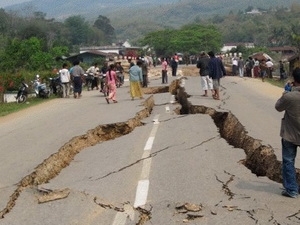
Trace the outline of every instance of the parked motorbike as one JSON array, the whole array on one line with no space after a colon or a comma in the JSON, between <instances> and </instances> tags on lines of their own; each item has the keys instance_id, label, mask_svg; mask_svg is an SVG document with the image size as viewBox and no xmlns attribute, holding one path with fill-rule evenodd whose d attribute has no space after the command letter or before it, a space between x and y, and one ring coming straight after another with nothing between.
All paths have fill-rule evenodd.
<instances>
[{"instance_id":1,"label":"parked motorbike","mask_svg":"<svg viewBox=\"0 0 300 225\"><path fill-rule=\"evenodd\" d=\"M24 82L22 82L17 94L16 98L15 96L17 103L22 103L26 102L28 95L28 85Z\"/></svg>"},{"instance_id":2,"label":"parked motorbike","mask_svg":"<svg viewBox=\"0 0 300 225\"><path fill-rule=\"evenodd\" d=\"M57 96L62 98L63 96L63 87L60 80L60 76L58 76L54 78L49 78L50 82L49 86L50 90L50 94L55 94Z\"/></svg>"},{"instance_id":3,"label":"parked motorbike","mask_svg":"<svg viewBox=\"0 0 300 225\"><path fill-rule=\"evenodd\" d=\"M50 92L47 87L45 83L41 83L39 78L37 75L37 79L33 81L33 85L34 89L35 92L37 97L44 98L48 98L50 94Z\"/></svg>"}]
</instances>

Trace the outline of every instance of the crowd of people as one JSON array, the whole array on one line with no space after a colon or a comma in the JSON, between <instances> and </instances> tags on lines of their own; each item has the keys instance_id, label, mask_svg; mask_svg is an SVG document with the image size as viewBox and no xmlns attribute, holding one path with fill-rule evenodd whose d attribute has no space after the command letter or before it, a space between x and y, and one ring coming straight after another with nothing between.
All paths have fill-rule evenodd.
<instances>
[{"instance_id":1,"label":"crowd of people","mask_svg":"<svg viewBox=\"0 0 300 225\"><path fill-rule=\"evenodd\" d=\"M117 92L117 88L124 84L124 68L120 62L111 62L105 61L101 68L96 62L85 71L81 66L79 60L74 60L72 68L67 68L69 67L67 63L63 63L62 68L58 72L60 79L61 84L63 88L63 98L69 98L71 93L70 86L73 90L73 97L76 99L80 99L82 96L82 90L84 86L91 82L90 89L87 86L87 90L98 90L103 93L108 104L111 102L116 103L118 102L116 96ZM138 98L142 99L143 97L141 87L147 87L149 82L148 75L149 62L143 57L140 57L135 63L129 59L130 66L129 71L130 91L131 99Z\"/></svg>"},{"instance_id":2,"label":"crowd of people","mask_svg":"<svg viewBox=\"0 0 300 225\"><path fill-rule=\"evenodd\" d=\"M263 58L261 59L249 57L245 60L241 57L233 57L231 61L232 67L232 75L235 76L245 77L261 78L263 82L266 78L273 78L274 64L270 58ZM280 79L282 80L286 78L286 72L282 61L279 61L279 67Z\"/></svg>"}]
</instances>

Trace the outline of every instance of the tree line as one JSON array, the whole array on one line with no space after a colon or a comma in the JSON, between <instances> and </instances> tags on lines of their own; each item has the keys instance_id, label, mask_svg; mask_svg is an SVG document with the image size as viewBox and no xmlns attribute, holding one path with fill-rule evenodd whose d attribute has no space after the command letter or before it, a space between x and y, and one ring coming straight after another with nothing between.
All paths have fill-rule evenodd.
<instances>
[{"instance_id":1,"label":"tree line","mask_svg":"<svg viewBox=\"0 0 300 225\"><path fill-rule=\"evenodd\" d=\"M77 15L71 16L60 22L50 19L46 19L46 14L42 12L35 12L31 15L22 17L13 12L6 12L0 8L0 69L1 73L0 86L8 86L10 76L21 77L31 76L38 71L48 71L61 66L60 56L67 56L73 52L78 53L81 46L90 46L109 45L117 40L119 31L112 26L109 18L99 15L95 21L87 21L84 17ZM216 15L206 19L198 18L193 22L177 28L159 28L153 29L152 23L143 23L142 35L132 44L148 47L149 52L144 52L140 54L154 54L158 56L167 56L179 52L189 55L195 55L203 50L207 51L211 50L218 52L225 42L252 42L258 47L252 51L268 47L290 45L295 46L300 50L300 4L294 3L290 9L278 8L274 10L266 10L260 15L249 15L242 11L232 12L224 16ZM140 26L136 23L121 28L138 35ZM236 50L245 54L251 54L250 50L240 46Z\"/></svg>"}]
</instances>

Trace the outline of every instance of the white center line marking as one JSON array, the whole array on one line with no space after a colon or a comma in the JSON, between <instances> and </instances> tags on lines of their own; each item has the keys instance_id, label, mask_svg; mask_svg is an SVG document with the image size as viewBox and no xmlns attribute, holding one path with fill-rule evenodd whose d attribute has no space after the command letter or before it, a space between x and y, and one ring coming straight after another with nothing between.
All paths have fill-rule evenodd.
<instances>
[{"instance_id":1,"label":"white center line marking","mask_svg":"<svg viewBox=\"0 0 300 225\"><path fill-rule=\"evenodd\" d=\"M148 192L149 186L149 180L140 180L138 183L136 195L135 199L134 208L141 207L139 206L144 206L146 204Z\"/></svg>"}]
</instances>

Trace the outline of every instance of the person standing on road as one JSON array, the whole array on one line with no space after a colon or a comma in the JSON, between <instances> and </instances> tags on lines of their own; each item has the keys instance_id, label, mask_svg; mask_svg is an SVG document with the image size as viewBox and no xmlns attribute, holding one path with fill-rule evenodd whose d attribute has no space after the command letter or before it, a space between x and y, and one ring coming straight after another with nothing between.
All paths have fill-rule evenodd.
<instances>
[{"instance_id":1,"label":"person standing on road","mask_svg":"<svg viewBox=\"0 0 300 225\"><path fill-rule=\"evenodd\" d=\"M259 66L260 75L262 79L263 83L265 79L265 78L267 75L268 68L266 63L265 59L262 59L262 60Z\"/></svg>"},{"instance_id":2,"label":"person standing on road","mask_svg":"<svg viewBox=\"0 0 300 225\"><path fill-rule=\"evenodd\" d=\"M244 76L244 61L242 57L240 57L238 61L239 76L242 77Z\"/></svg>"},{"instance_id":3,"label":"person standing on road","mask_svg":"<svg viewBox=\"0 0 300 225\"><path fill-rule=\"evenodd\" d=\"M298 197L299 190L299 186L297 180L295 165L295 160L297 153L297 147L300 146L300 68L298 67L294 69L292 74L294 79L294 86L291 92L284 92L281 98L278 99L275 105L276 110L280 112L285 111L284 116L281 122L281 127L280 132L282 147L282 171L283 183L284 191L282 191L282 195L288 197L294 198Z\"/></svg>"},{"instance_id":4,"label":"person standing on road","mask_svg":"<svg viewBox=\"0 0 300 225\"><path fill-rule=\"evenodd\" d=\"M209 69L208 65L210 60L209 56L203 51L200 53L200 57L196 65L199 70L199 74L200 72L202 91L203 89L204 93L202 96L207 97L208 95L208 89L211 90L212 94L212 96L214 96L213 85L212 79L209 76Z\"/></svg>"},{"instance_id":5,"label":"person standing on road","mask_svg":"<svg viewBox=\"0 0 300 225\"><path fill-rule=\"evenodd\" d=\"M285 71L283 62L280 60L279 63L280 78L280 80L284 80L285 78Z\"/></svg>"},{"instance_id":6,"label":"person standing on road","mask_svg":"<svg viewBox=\"0 0 300 225\"><path fill-rule=\"evenodd\" d=\"M174 56L171 60L170 64L172 69L172 76L175 76L175 78L177 74L178 62L175 60Z\"/></svg>"},{"instance_id":7,"label":"person standing on road","mask_svg":"<svg viewBox=\"0 0 300 225\"><path fill-rule=\"evenodd\" d=\"M69 98L70 86L70 73L68 69L67 70L68 64L66 63L64 63L62 67L64 67L59 71L60 79L63 89L63 98Z\"/></svg>"},{"instance_id":8,"label":"person standing on road","mask_svg":"<svg viewBox=\"0 0 300 225\"><path fill-rule=\"evenodd\" d=\"M222 61L221 60L221 59L215 57L215 55L213 51L209 51L208 54L210 56L210 60L208 65L209 69L209 77L212 78L213 82L213 86L214 92L213 98L216 100L220 100L219 90L220 86L220 79L224 76L226 75L226 71Z\"/></svg>"},{"instance_id":9,"label":"person standing on road","mask_svg":"<svg viewBox=\"0 0 300 225\"><path fill-rule=\"evenodd\" d=\"M141 65L142 70L142 74L143 78L142 87L147 87L148 85L148 64L144 57L142 57L142 67Z\"/></svg>"},{"instance_id":10,"label":"person standing on road","mask_svg":"<svg viewBox=\"0 0 300 225\"><path fill-rule=\"evenodd\" d=\"M256 57L254 60L253 73L253 77L256 78L260 77L260 63L258 59Z\"/></svg>"},{"instance_id":11,"label":"person standing on road","mask_svg":"<svg viewBox=\"0 0 300 225\"><path fill-rule=\"evenodd\" d=\"M232 75L235 76L237 75L238 69L238 61L236 57L235 56L232 60Z\"/></svg>"},{"instance_id":12,"label":"person standing on road","mask_svg":"<svg viewBox=\"0 0 300 225\"><path fill-rule=\"evenodd\" d=\"M138 60L136 65L131 66L129 70L130 91L131 96L131 100L134 100L135 97L140 97L138 98L143 99L142 90L141 91L141 86L143 79L142 75L142 71L141 67L143 63L141 60Z\"/></svg>"},{"instance_id":13,"label":"person standing on road","mask_svg":"<svg viewBox=\"0 0 300 225\"><path fill-rule=\"evenodd\" d=\"M116 96L116 92L117 88L116 86L117 78L118 80L115 70L115 65L113 64L112 63L109 67L108 71L106 73L106 82L109 92L109 94L107 98L106 96L106 100L108 104L110 103L109 100L111 100L115 103L117 103Z\"/></svg>"},{"instance_id":14,"label":"person standing on road","mask_svg":"<svg viewBox=\"0 0 300 225\"><path fill-rule=\"evenodd\" d=\"M168 83L168 79L167 70L168 64L166 58L163 58L162 61L161 66L162 64L162 84L167 83Z\"/></svg>"},{"instance_id":15,"label":"person standing on road","mask_svg":"<svg viewBox=\"0 0 300 225\"><path fill-rule=\"evenodd\" d=\"M273 77L272 73L274 64L273 63L270 59L267 59L266 65L267 65L268 70L267 71L268 77L272 79Z\"/></svg>"},{"instance_id":16,"label":"person standing on road","mask_svg":"<svg viewBox=\"0 0 300 225\"><path fill-rule=\"evenodd\" d=\"M92 75L94 79L90 82L92 82L91 89L93 90L95 86L97 91L98 89L99 91L99 72L100 74L99 70L98 63L94 63L94 65L88 68L88 70L86 72L87 74L91 74Z\"/></svg>"},{"instance_id":17,"label":"person standing on road","mask_svg":"<svg viewBox=\"0 0 300 225\"><path fill-rule=\"evenodd\" d=\"M74 66L72 68L71 72L71 76L73 81L74 87L74 98L81 98L82 88L82 78L84 74L84 71L80 65L79 66L80 62L79 60L75 60L73 64Z\"/></svg>"},{"instance_id":18,"label":"person standing on road","mask_svg":"<svg viewBox=\"0 0 300 225\"><path fill-rule=\"evenodd\" d=\"M246 67L246 76L248 77L252 77L253 72L254 62L252 57L249 57L248 60Z\"/></svg>"}]
</instances>

